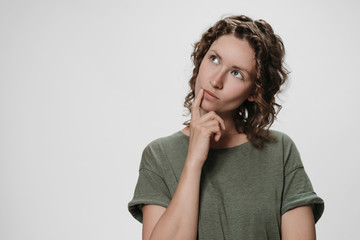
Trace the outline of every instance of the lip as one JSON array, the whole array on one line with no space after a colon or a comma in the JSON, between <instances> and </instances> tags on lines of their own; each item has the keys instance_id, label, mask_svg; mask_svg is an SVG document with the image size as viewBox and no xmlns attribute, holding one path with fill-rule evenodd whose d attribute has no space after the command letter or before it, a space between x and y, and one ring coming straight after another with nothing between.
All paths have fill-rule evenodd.
<instances>
[{"instance_id":1,"label":"lip","mask_svg":"<svg viewBox=\"0 0 360 240\"><path fill-rule=\"evenodd\" d=\"M207 98L219 100L219 98L213 93L207 90L204 90L205 95Z\"/></svg>"}]
</instances>

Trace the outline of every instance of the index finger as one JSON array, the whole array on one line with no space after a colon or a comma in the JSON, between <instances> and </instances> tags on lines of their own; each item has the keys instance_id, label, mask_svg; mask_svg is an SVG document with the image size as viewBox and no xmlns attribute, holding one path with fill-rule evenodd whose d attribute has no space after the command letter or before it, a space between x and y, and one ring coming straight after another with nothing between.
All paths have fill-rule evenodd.
<instances>
[{"instance_id":1,"label":"index finger","mask_svg":"<svg viewBox=\"0 0 360 240\"><path fill-rule=\"evenodd\" d=\"M196 96L194 101L192 105L191 113L191 117L192 119L196 119L200 118L200 112L199 108L201 104L203 97L204 91L205 90L201 89L200 90L197 96Z\"/></svg>"}]
</instances>

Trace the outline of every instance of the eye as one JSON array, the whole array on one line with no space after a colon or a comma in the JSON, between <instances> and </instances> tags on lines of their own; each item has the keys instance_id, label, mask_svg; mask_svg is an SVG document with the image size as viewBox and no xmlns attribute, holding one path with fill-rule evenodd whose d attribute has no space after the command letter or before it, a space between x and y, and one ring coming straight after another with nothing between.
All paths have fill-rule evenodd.
<instances>
[{"instance_id":1,"label":"eye","mask_svg":"<svg viewBox=\"0 0 360 240\"><path fill-rule=\"evenodd\" d=\"M210 57L210 59L211 61L216 64L219 64L219 60L217 56L213 55Z\"/></svg>"},{"instance_id":2,"label":"eye","mask_svg":"<svg viewBox=\"0 0 360 240\"><path fill-rule=\"evenodd\" d=\"M243 79L243 78L242 74L238 71L234 70L236 71L233 71L232 73L236 78Z\"/></svg>"}]
</instances>

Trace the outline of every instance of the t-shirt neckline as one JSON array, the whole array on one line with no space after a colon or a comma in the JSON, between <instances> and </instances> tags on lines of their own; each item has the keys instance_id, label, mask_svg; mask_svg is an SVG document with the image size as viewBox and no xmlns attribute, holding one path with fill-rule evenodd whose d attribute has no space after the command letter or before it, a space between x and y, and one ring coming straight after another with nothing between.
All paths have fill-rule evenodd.
<instances>
[{"instance_id":1,"label":"t-shirt neckline","mask_svg":"<svg viewBox=\"0 0 360 240\"><path fill-rule=\"evenodd\" d=\"M235 150L246 146L250 144L251 147L251 145L250 141L248 141L243 143L242 144L231 147L221 148L211 148L210 146L210 151L216 151L216 152L220 151L224 151ZM188 142L190 138L190 137L184 133L180 130L181 131L176 132L181 135L186 139L187 139Z\"/></svg>"}]
</instances>

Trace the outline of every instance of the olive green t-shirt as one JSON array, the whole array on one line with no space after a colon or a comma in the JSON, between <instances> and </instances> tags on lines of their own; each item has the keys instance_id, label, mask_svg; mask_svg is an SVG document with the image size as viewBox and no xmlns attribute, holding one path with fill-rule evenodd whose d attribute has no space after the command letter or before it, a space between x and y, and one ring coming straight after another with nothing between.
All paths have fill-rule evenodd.
<instances>
[{"instance_id":1,"label":"olive green t-shirt","mask_svg":"<svg viewBox=\"0 0 360 240\"><path fill-rule=\"evenodd\" d=\"M300 156L292 140L285 134L271 130L274 140L266 144L263 149L257 149L249 142L234 147L222 149L210 149L207 159L203 167L201 176L200 189L198 228L198 239L203 240L242 239L246 240L259 239L281 239L281 215L287 211L299 206L312 205L315 222L321 217L324 209L324 202L315 193L301 161ZM152 142L144 149L140 165L139 176L133 198L128 205L129 211L138 221L142 222L142 204L152 204L167 207L174 194L187 156L189 141L189 137L180 131L170 136L158 139Z\"/></svg>"}]
</instances>

